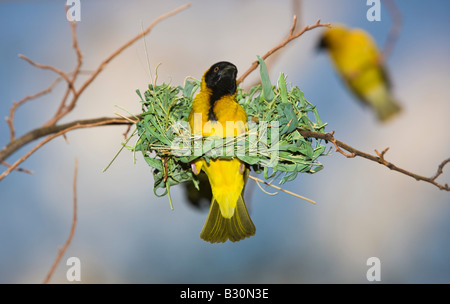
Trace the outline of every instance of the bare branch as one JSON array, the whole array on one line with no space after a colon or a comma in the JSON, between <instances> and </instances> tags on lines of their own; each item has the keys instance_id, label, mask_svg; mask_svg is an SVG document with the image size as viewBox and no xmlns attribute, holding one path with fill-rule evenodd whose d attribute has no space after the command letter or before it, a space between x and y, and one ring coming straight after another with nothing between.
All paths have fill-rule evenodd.
<instances>
[{"instance_id":1,"label":"bare branch","mask_svg":"<svg viewBox=\"0 0 450 304\"><path fill-rule=\"evenodd\" d=\"M296 27L297 21L297 17L295 14L293 17L293 22L290 30L289 33L288 37L293 36L294 34L295 29Z\"/></svg>"},{"instance_id":2,"label":"bare branch","mask_svg":"<svg viewBox=\"0 0 450 304\"><path fill-rule=\"evenodd\" d=\"M10 141L14 141L15 137L14 118L15 112L19 106L23 104L27 101L35 99L51 92L56 85L62 78L60 77L53 81L52 83L48 88L32 95L29 95L25 97L17 102L13 102L13 106L10 109L10 116L5 118L9 126L10 132Z\"/></svg>"},{"instance_id":3,"label":"bare branch","mask_svg":"<svg viewBox=\"0 0 450 304\"><path fill-rule=\"evenodd\" d=\"M305 32L309 31L318 27L329 27L330 25L329 23L325 24L320 23L320 18L314 25L310 26L306 26L301 30L295 34L293 34L293 30L291 30L295 28L296 21L296 17L294 15L293 25L290 30L289 36L279 44L273 48L271 49L265 54L261 57L264 60L268 58L269 56L277 51L282 48L291 41L299 37L305 33ZM248 70L244 72L242 76L237 80L237 84L239 84L253 71L258 67L259 63L256 59L252 64Z\"/></svg>"},{"instance_id":4,"label":"bare branch","mask_svg":"<svg viewBox=\"0 0 450 304\"><path fill-rule=\"evenodd\" d=\"M15 113L19 107L23 105L25 102L36 99L47 94L51 93L52 91L59 82L64 79L62 77L58 77L52 82L48 88L34 94L30 95L29 95L18 101L13 103L12 107L10 109L10 116L5 118L9 126L10 130L10 141L13 141L15 139L15 135L14 120ZM90 74L93 72L91 71L84 71L80 70L76 72L79 74ZM70 75L74 73L72 73L67 74Z\"/></svg>"},{"instance_id":5,"label":"bare branch","mask_svg":"<svg viewBox=\"0 0 450 304\"><path fill-rule=\"evenodd\" d=\"M450 158L444 160L438 167L436 174L431 177L430 180L430 181L435 182L436 179L443 173L443 169L446 164L450 162ZM448 190L449 187L446 183L445 186Z\"/></svg>"},{"instance_id":6,"label":"bare branch","mask_svg":"<svg viewBox=\"0 0 450 304\"><path fill-rule=\"evenodd\" d=\"M258 178L253 176L249 175L249 177L259 183L262 183L266 185L274 188L278 190L282 191L286 193L302 199L307 201L313 204L316 204L316 202L312 200L297 194L274 185Z\"/></svg>"},{"instance_id":7,"label":"bare branch","mask_svg":"<svg viewBox=\"0 0 450 304\"><path fill-rule=\"evenodd\" d=\"M28 174L32 174L35 173L31 170L16 167L14 170L16 171L23 172ZM7 167L11 167L11 164L8 163L4 161L2 161L1 164Z\"/></svg>"},{"instance_id":8,"label":"bare branch","mask_svg":"<svg viewBox=\"0 0 450 304\"><path fill-rule=\"evenodd\" d=\"M26 61L37 68L50 70L56 73L62 77L70 86L71 82L68 77L66 73L59 69L53 66L49 65L40 64L35 62L24 55L20 54L19 53L18 57L25 60Z\"/></svg>"},{"instance_id":9,"label":"bare branch","mask_svg":"<svg viewBox=\"0 0 450 304\"><path fill-rule=\"evenodd\" d=\"M8 175L12 171L16 168L30 156L40 148L47 143L57 137L75 129L95 127L96 126L116 124L123 124L125 120L117 118L100 118L98 119L77 121L63 125L46 127L47 128L40 128L32 131L28 133L22 137L12 142L15 148L22 146L26 143L49 134L54 134L49 136L33 148L18 160L0 175L0 181ZM7 154L15 151L17 149L11 149L13 148L8 149L8 145L0 152L0 156L3 153ZM129 123L126 120L125 123Z\"/></svg>"},{"instance_id":10,"label":"bare branch","mask_svg":"<svg viewBox=\"0 0 450 304\"><path fill-rule=\"evenodd\" d=\"M442 174L443 168L446 164L450 162L450 158L445 160L439 165L438 170L435 175L431 177L427 177L416 174L401 168L385 160L384 156L388 149L388 148L384 150L380 153L375 150L378 156L373 155L363 152L352 147L334 138L334 132L328 133L322 133L314 132L306 130L299 130L301 135L307 138L312 138L321 139L332 142L337 148L337 151L341 153L347 157L353 157L358 156L381 164L385 166L394 171L396 171L411 177L419 181L424 181L432 184L442 190L450 191L448 184L443 185L436 182L437 177ZM339 148L341 148L351 153L350 154L346 153Z\"/></svg>"},{"instance_id":11,"label":"bare branch","mask_svg":"<svg viewBox=\"0 0 450 304\"><path fill-rule=\"evenodd\" d=\"M357 155L356 154L352 152L350 154L342 150L337 143L337 140L333 137L334 133L334 131L333 131L328 134L330 134L332 138L329 141L334 144L336 151L342 154L348 158L353 158Z\"/></svg>"},{"instance_id":12,"label":"bare branch","mask_svg":"<svg viewBox=\"0 0 450 304\"><path fill-rule=\"evenodd\" d=\"M295 27L300 27L302 26L302 19L303 21L302 14L303 10L302 9L303 5L302 0L292 0L292 11L297 20L297 22L296 26L294 26L294 31L295 29Z\"/></svg>"},{"instance_id":13,"label":"bare branch","mask_svg":"<svg viewBox=\"0 0 450 304\"><path fill-rule=\"evenodd\" d=\"M301 13L302 1L300 0L292 0L291 3L292 4L293 22L288 34L287 37L293 36L296 30L300 25L301 27ZM267 70L270 71L271 66L278 60L283 53L284 52L278 51L270 56L265 62ZM254 83L245 85L248 87L252 87L255 86L261 82L258 78Z\"/></svg>"},{"instance_id":14,"label":"bare branch","mask_svg":"<svg viewBox=\"0 0 450 304\"><path fill-rule=\"evenodd\" d=\"M42 128L31 131L12 143L19 141L14 147L6 147L0 153L0 161L4 161L4 156L12 153L27 143L41 137L52 134L20 159L4 172L0 176L1 180L38 149L43 145L58 136L79 128L87 128L99 126L114 125L129 125L134 123L136 116L121 118L112 118L106 117L94 119L76 121L62 125L51 126L46 128ZM390 169L412 177L417 180L425 181L434 185L443 190L450 191L450 187L446 184L442 185L436 182L437 177L442 174L444 166L450 162L450 159L443 161L439 166L438 170L434 176L430 177L425 177L408 171L398 167L384 159L384 156L388 149L386 149L377 156L366 153L350 146L338 140L334 136L334 132L328 133L321 133L298 129L299 133L306 138L313 138L325 140L334 144L338 152L349 158L353 158L357 156L382 164Z\"/></svg>"},{"instance_id":15,"label":"bare branch","mask_svg":"<svg viewBox=\"0 0 450 304\"><path fill-rule=\"evenodd\" d=\"M65 93L63 98L53 118L48 121L44 126L55 124L57 120L54 119L59 116L63 117L65 115L73 109L78 98L76 97L80 94L73 91L74 95L71 102L69 106L66 106L66 101L69 95L69 87ZM69 22L71 27L73 43L72 47L74 48L77 58L77 64L73 73L72 79L70 80L73 87L79 74L82 64L82 54L79 48L76 32L76 22ZM66 114L62 114L63 111Z\"/></svg>"},{"instance_id":16,"label":"bare branch","mask_svg":"<svg viewBox=\"0 0 450 304\"><path fill-rule=\"evenodd\" d=\"M374 150L377 155L378 155L379 159L380 162L387 166L388 164L388 163L384 158L384 156L389 149L389 147L385 148L387 149L384 149L381 153L376 150L376 149Z\"/></svg>"},{"instance_id":17,"label":"bare branch","mask_svg":"<svg viewBox=\"0 0 450 304\"><path fill-rule=\"evenodd\" d=\"M78 162L76 158L75 160L75 165L73 181L73 216L72 223L69 236L68 237L65 244L62 249L58 249L58 254L51 268L44 281L43 280L43 284L47 284L50 280L60 261L67 249L71 243L75 232L76 222L77 224L77 182Z\"/></svg>"}]
</instances>

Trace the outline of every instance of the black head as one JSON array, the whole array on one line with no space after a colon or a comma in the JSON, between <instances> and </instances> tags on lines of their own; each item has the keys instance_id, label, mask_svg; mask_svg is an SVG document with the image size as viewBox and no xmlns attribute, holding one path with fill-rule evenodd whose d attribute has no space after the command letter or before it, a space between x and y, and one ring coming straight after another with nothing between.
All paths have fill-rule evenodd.
<instances>
[{"instance_id":1,"label":"black head","mask_svg":"<svg viewBox=\"0 0 450 304\"><path fill-rule=\"evenodd\" d=\"M322 35L316 46L316 50L319 51L321 51L327 49L328 47L327 41L325 35Z\"/></svg>"},{"instance_id":2,"label":"black head","mask_svg":"<svg viewBox=\"0 0 450 304\"><path fill-rule=\"evenodd\" d=\"M331 52L344 46L347 44L347 36L352 32L344 25L336 24L331 27L326 29L321 36L318 42L317 47L318 50L327 50Z\"/></svg>"},{"instance_id":3,"label":"black head","mask_svg":"<svg viewBox=\"0 0 450 304\"><path fill-rule=\"evenodd\" d=\"M206 73L204 77L206 85L212 92L214 96L219 98L225 95L233 95L236 91L236 81L237 69L235 65L229 62L222 61L212 65Z\"/></svg>"}]
</instances>

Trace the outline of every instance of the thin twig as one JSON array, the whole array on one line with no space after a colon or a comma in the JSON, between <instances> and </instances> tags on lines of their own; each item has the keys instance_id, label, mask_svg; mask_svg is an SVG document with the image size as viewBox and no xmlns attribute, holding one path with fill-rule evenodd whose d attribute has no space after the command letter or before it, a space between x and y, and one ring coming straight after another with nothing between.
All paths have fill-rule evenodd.
<instances>
[{"instance_id":1,"label":"thin twig","mask_svg":"<svg viewBox=\"0 0 450 304\"><path fill-rule=\"evenodd\" d=\"M134 124L138 122L138 121L132 119L121 114L117 112L114 112L114 114L128 121L132 124Z\"/></svg>"},{"instance_id":2,"label":"thin twig","mask_svg":"<svg viewBox=\"0 0 450 304\"><path fill-rule=\"evenodd\" d=\"M271 49L265 54L261 57L263 60L267 59L270 55L274 53L283 47L291 41L299 37L305 33L306 32L318 27L329 27L330 25L329 23L325 24L320 23L320 19L318 19L316 23L314 25L310 26L306 26L301 30L295 34L292 33L292 28L295 28L296 18L294 15L293 25L291 28L289 35L286 39L276 46ZM248 70L243 73L237 81L237 84L239 84L253 71L258 67L259 63L256 59L252 64Z\"/></svg>"},{"instance_id":3,"label":"thin twig","mask_svg":"<svg viewBox=\"0 0 450 304\"><path fill-rule=\"evenodd\" d=\"M294 34L294 32L296 28L297 21L297 17L295 14L293 17L293 22L290 30L289 33L288 37L293 36Z\"/></svg>"},{"instance_id":4,"label":"thin twig","mask_svg":"<svg viewBox=\"0 0 450 304\"><path fill-rule=\"evenodd\" d=\"M297 22L296 26L294 26L294 31L295 29L295 27L300 27L302 26L302 19L303 21L302 14L302 9L303 5L302 0L292 0L292 11L297 20Z\"/></svg>"},{"instance_id":5,"label":"thin twig","mask_svg":"<svg viewBox=\"0 0 450 304\"><path fill-rule=\"evenodd\" d=\"M293 36L296 30L300 25L301 27L301 10L302 4L301 0L291 0L292 4L293 22L288 34L287 37ZM282 50L277 52L271 55L269 59L265 61L266 67L269 72L271 68L278 59L283 54ZM256 79L252 84L247 84L246 86L250 88L255 86L261 83L260 79ZM300 18L300 23L299 21Z\"/></svg>"},{"instance_id":6,"label":"thin twig","mask_svg":"<svg viewBox=\"0 0 450 304\"><path fill-rule=\"evenodd\" d=\"M69 95L69 91L67 90L53 118L43 125L45 126L52 125L57 121L56 117L62 117L72 110L75 106L75 104L78 98L79 92L77 94L76 90L73 90L73 97L71 103L66 107L66 102ZM72 86L73 87L78 76L82 65L82 58L83 56L79 48L77 36L76 31L76 26L77 22L70 22L73 43L72 46L76 54L77 58L77 64L73 73L73 75L70 81ZM68 8L66 5L66 9Z\"/></svg>"},{"instance_id":7,"label":"thin twig","mask_svg":"<svg viewBox=\"0 0 450 304\"><path fill-rule=\"evenodd\" d=\"M14 170L16 171L23 172L28 174L32 174L35 173L31 170L16 167ZM7 167L11 167L11 164L8 163L4 161L2 161L1 164Z\"/></svg>"},{"instance_id":8,"label":"thin twig","mask_svg":"<svg viewBox=\"0 0 450 304\"><path fill-rule=\"evenodd\" d=\"M26 56L22 54L19 54L18 57L25 60L26 61L37 68L50 70L56 73L62 77L70 86L71 84L71 82L66 73L59 69L55 67L50 65L46 65L37 63L30 59Z\"/></svg>"},{"instance_id":9,"label":"thin twig","mask_svg":"<svg viewBox=\"0 0 450 304\"><path fill-rule=\"evenodd\" d=\"M35 99L46 94L49 94L60 80L62 79L62 77L58 77L48 88L32 95L29 95L25 97L17 102L13 102L13 104L11 108L10 109L10 116L5 118L9 126L10 132L10 141L13 141L15 138L15 134L14 121L13 123L14 117L15 111L16 111L18 107L25 103L26 101Z\"/></svg>"},{"instance_id":10,"label":"thin twig","mask_svg":"<svg viewBox=\"0 0 450 304\"><path fill-rule=\"evenodd\" d=\"M31 95L29 95L16 102L12 102L14 103L10 109L10 116L5 118L9 126L10 130L10 141L13 141L15 139L15 135L14 120L15 113L19 107L23 105L25 102L36 99L44 95L51 93L52 91L55 87L63 78L60 76L53 81L48 88ZM81 70L76 73L81 74L90 74L93 72L91 71L83 71ZM67 74L70 75L74 73L72 73Z\"/></svg>"},{"instance_id":11,"label":"thin twig","mask_svg":"<svg viewBox=\"0 0 450 304\"><path fill-rule=\"evenodd\" d=\"M250 178L258 182L262 183L266 185L274 188L281 191L294 196L298 198L300 198L309 202L313 204L316 204L316 202L310 199L297 194L279 187L265 181L253 176L249 175L249 179Z\"/></svg>"},{"instance_id":12,"label":"thin twig","mask_svg":"<svg viewBox=\"0 0 450 304\"><path fill-rule=\"evenodd\" d=\"M374 150L376 154L377 154L379 158L379 162L380 162L387 166L388 164L388 163L384 158L384 156L389 149L389 147L388 147L381 152L381 153L376 150L376 149Z\"/></svg>"},{"instance_id":13,"label":"thin twig","mask_svg":"<svg viewBox=\"0 0 450 304\"><path fill-rule=\"evenodd\" d=\"M435 181L443 172L443 169L446 164L450 162L450 158L449 158L445 160L439 165L435 175L434 175L431 177L430 178L431 181ZM448 188L448 186L446 183L446 187Z\"/></svg>"},{"instance_id":14,"label":"thin twig","mask_svg":"<svg viewBox=\"0 0 450 304\"><path fill-rule=\"evenodd\" d=\"M58 248L58 254L49 272L43 282L43 284L47 284L50 280L59 263L67 249L71 243L74 235L77 221L77 181L78 165L78 161L79 160L75 159L75 165L73 181L73 217L71 226L70 233L63 247L64 248Z\"/></svg>"},{"instance_id":15,"label":"thin twig","mask_svg":"<svg viewBox=\"0 0 450 304\"><path fill-rule=\"evenodd\" d=\"M329 141L334 144L336 151L340 153L348 158L353 158L357 155L356 154L352 152L350 154L342 150L337 143L337 141L333 136L335 131L331 131L329 134L331 135L331 137Z\"/></svg>"},{"instance_id":16,"label":"thin twig","mask_svg":"<svg viewBox=\"0 0 450 304\"><path fill-rule=\"evenodd\" d=\"M262 190L260 191L262 191L267 194L273 196L278 194L278 192L271 193L262 188L262 187L259 182L260 181L256 181L257 186Z\"/></svg>"}]
</instances>

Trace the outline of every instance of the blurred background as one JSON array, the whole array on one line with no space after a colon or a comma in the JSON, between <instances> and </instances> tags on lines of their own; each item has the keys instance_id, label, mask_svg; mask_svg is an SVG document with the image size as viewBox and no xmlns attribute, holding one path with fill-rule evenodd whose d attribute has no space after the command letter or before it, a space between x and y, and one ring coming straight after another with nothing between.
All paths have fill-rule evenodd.
<instances>
[{"instance_id":1,"label":"blurred background","mask_svg":"<svg viewBox=\"0 0 450 304\"><path fill-rule=\"evenodd\" d=\"M189 206L183 187L171 188L174 211L170 209L168 198L154 197L152 172L140 155L134 165L132 153L123 151L106 173L101 173L119 149L126 126L78 130L67 134L69 143L58 137L33 155L21 166L34 171L33 175L13 172L0 183L0 283L42 283L69 232L72 216L74 158L78 158L78 220L74 238L50 282L66 284L66 260L73 255L81 260L81 283L366 283L367 259L375 256L381 260L381 283L450 283L450 196L433 185L418 181L361 158L349 159L338 153L320 159L326 168L312 176L304 174L282 187L317 201L313 205L284 193L273 196L266 195L251 180L247 190L247 204L257 229L256 235L239 243L209 244L199 238L208 210ZM323 29L315 29L289 44L269 66L273 83L282 71L290 82L303 90L308 101L317 106L322 119L339 140L368 153L390 147L385 159L403 168L424 176L432 176L440 163L450 155L449 129L450 34L449 1L421 1L396 1L403 18L401 32L387 63L394 87L393 92L404 108L400 116L386 124L380 124L370 110L360 105L338 77L326 53L318 53L315 48ZM159 64L158 81L181 86L188 75L199 78L210 65L221 60L232 61L242 74L253 61L287 36L294 12L298 14L298 29L317 20L362 28L371 33L379 46L384 45L393 20L382 2L381 22L368 22L366 1L322 0L286 1L220 1L192 0L190 8L158 24L146 38L149 62L152 70ZM6 117L13 102L48 87L55 78L54 73L35 68L16 56L22 53L38 63L51 64L69 73L76 65L70 28L65 15L64 1L0 1L0 115ZM157 17L185 3L181 1L82 1L80 22L77 27L79 45L84 57L83 70L92 70L121 45L136 35ZM60 122L114 115L118 104L134 114L141 111L135 89L144 91L150 80L144 42L139 41L110 63L83 94L74 111ZM29 102L16 112L15 125L18 136L41 125L54 115L66 87L60 83L50 95ZM0 122L0 147L9 141L7 122ZM11 164L34 146L35 141L7 159ZM242 85L250 87L259 77L255 71ZM450 180L449 166L438 180L443 184ZM81 75L78 84L87 79Z\"/></svg>"}]
</instances>

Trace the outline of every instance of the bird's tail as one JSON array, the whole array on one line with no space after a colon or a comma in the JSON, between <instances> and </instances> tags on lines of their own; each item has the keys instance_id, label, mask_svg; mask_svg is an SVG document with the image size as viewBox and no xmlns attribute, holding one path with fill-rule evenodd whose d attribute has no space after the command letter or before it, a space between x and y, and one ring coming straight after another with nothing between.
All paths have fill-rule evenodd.
<instances>
[{"instance_id":1,"label":"bird's tail","mask_svg":"<svg viewBox=\"0 0 450 304\"><path fill-rule=\"evenodd\" d=\"M401 111L401 107L396 100L395 100L391 98L389 99L388 99L383 103L376 107L375 108L377 115L378 119L383 122L387 121L394 117Z\"/></svg>"},{"instance_id":2,"label":"bird's tail","mask_svg":"<svg viewBox=\"0 0 450 304\"><path fill-rule=\"evenodd\" d=\"M401 107L397 100L393 98L388 90L384 88L380 88L379 90L374 90L368 94L369 103L371 104L377 115L377 117L381 122L385 122L396 116L401 110Z\"/></svg>"},{"instance_id":3,"label":"bird's tail","mask_svg":"<svg viewBox=\"0 0 450 304\"><path fill-rule=\"evenodd\" d=\"M242 195L239 195L233 215L229 218L223 217L220 207L216 199L214 197L212 200L208 216L200 235L202 239L211 243L223 243L229 239L232 243L254 235L256 230L254 225L249 215Z\"/></svg>"}]
</instances>

